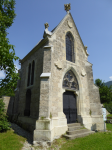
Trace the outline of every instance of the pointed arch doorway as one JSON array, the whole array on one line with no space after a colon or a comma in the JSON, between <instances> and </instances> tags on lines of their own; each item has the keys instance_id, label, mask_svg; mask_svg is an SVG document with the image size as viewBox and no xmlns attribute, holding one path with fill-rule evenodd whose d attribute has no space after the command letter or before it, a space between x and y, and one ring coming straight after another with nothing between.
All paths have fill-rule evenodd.
<instances>
[{"instance_id":1,"label":"pointed arch doorway","mask_svg":"<svg viewBox=\"0 0 112 150\"><path fill-rule=\"evenodd\" d=\"M63 111L66 116L67 120L67 124L71 123L75 123L77 120L77 107L76 94L75 96L74 91L78 91L79 89L78 82L74 74L70 69L65 75L63 81L63 88L67 90L67 91L63 93Z\"/></svg>"},{"instance_id":2,"label":"pointed arch doorway","mask_svg":"<svg viewBox=\"0 0 112 150\"><path fill-rule=\"evenodd\" d=\"M75 92L70 91L66 91L65 93L64 91L63 98L63 111L66 116L67 120L67 124L71 123L75 123L77 119L77 110L76 97L74 93Z\"/></svg>"}]
</instances>

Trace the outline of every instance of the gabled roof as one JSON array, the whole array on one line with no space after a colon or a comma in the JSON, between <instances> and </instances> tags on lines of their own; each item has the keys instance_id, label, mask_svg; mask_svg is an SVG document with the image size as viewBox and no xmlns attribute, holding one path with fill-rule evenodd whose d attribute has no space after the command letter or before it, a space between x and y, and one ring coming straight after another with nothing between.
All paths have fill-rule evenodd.
<instances>
[{"instance_id":1,"label":"gabled roof","mask_svg":"<svg viewBox=\"0 0 112 150\"><path fill-rule=\"evenodd\" d=\"M70 12L65 15L65 16L55 28L51 31L52 35L51 36L55 33L62 23L64 21L68 15L70 15L73 21L74 25L76 29L80 39L83 47L85 51L86 55L88 55L88 54L85 49L85 47L79 33L74 21L72 16ZM43 39L41 39L35 47L34 45L34 48L21 60L21 64L22 63L32 54L37 50L35 48L39 47L38 48L48 39L45 38Z\"/></svg>"},{"instance_id":2,"label":"gabled roof","mask_svg":"<svg viewBox=\"0 0 112 150\"><path fill-rule=\"evenodd\" d=\"M65 15L65 16L55 28L50 32L52 32L52 36L60 26L67 16L70 15L73 21L74 25L76 29L80 39L83 47L84 49L85 50L85 47L82 40L77 28L74 21L72 16L70 12ZM85 52L87 56L86 50Z\"/></svg>"}]
</instances>

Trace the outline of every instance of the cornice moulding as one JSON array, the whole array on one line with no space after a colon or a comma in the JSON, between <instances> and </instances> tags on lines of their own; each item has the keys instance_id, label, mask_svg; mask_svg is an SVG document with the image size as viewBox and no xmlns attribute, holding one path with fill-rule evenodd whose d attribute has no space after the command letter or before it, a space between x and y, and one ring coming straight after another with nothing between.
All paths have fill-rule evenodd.
<instances>
[{"instance_id":1,"label":"cornice moulding","mask_svg":"<svg viewBox=\"0 0 112 150\"><path fill-rule=\"evenodd\" d=\"M42 78L46 77L50 77L51 73L43 73L39 76Z\"/></svg>"},{"instance_id":2,"label":"cornice moulding","mask_svg":"<svg viewBox=\"0 0 112 150\"><path fill-rule=\"evenodd\" d=\"M49 46L45 46L42 48L46 49L51 48L54 46L50 45Z\"/></svg>"}]
</instances>

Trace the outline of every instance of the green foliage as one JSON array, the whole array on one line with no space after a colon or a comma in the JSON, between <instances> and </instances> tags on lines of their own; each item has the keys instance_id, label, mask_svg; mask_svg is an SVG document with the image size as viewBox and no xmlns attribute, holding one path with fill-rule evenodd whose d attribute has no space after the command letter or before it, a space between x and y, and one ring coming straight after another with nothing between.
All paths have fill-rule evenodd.
<instances>
[{"instance_id":1,"label":"green foliage","mask_svg":"<svg viewBox=\"0 0 112 150\"><path fill-rule=\"evenodd\" d=\"M50 119L52 119L52 113L50 111Z\"/></svg>"},{"instance_id":2,"label":"green foliage","mask_svg":"<svg viewBox=\"0 0 112 150\"><path fill-rule=\"evenodd\" d=\"M105 107L108 112L112 114L112 102L108 104L104 104Z\"/></svg>"},{"instance_id":3,"label":"green foliage","mask_svg":"<svg viewBox=\"0 0 112 150\"><path fill-rule=\"evenodd\" d=\"M19 75L20 74L16 73L16 69L17 70L14 64L13 59L16 61L20 58L16 56L15 55L14 45L9 44L9 39L7 38L7 34L8 34L6 30L11 26L16 15L14 10L15 0L0 0L0 70L3 70L5 73L5 78L0 80L0 87L2 91L8 91L6 92L14 94L14 89L16 88L17 84L17 80L20 79Z\"/></svg>"},{"instance_id":4,"label":"green foliage","mask_svg":"<svg viewBox=\"0 0 112 150\"><path fill-rule=\"evenodd\" d=\"M44 120L45 116L44 118L43 116L39 119Z\"/></svg>"},{"instance_id":5,"label":"green foliage","mask_svg":"<svg viewBox=\"0 0 112 150\"><path fill-rule=\"evenodd\" d=\"M5 96L15 96L15 95L14 91L11 91L3 87L1 88L0 89L0 97Z\"/></svg>"},{"instance_id":6,"label":"green foliage","mask_svg":"<svg viewBox=\"0 0 112 150\"><path fill-rule=\"evenodd\" d=\"M96 84L99 88L100 97L101 103L108 103L112 102L112 86L109 87L105 85L103 81L99 79L96 79L95 82L95 86Z\"/></svg>"},{"instance_id":7,"label":"green foliage","mask_svg":"<svg viewBox=\"0 0 112 150\"><path fill-rule=\"evenodd\" d=\"M104 82L102 80L98 79L95 80L95 86L96 84L99 88L100 87L104 86Z\"/></svg>"},{"instance_id":8,"label":"green foliage","mask_svg":"<svg viewBox=\"0 0 112 150\"><path fill-rule=\"evenodd\" d=\"M0 99L0 132L3 132L10 129L10 127L8 126L10 126L8 122L7 117L5 110L5 105L2 99Z\"/></svg>"},{"instance_id":9,"label":"green foliage","mask_svg":"<svg viewBox=\"0 0 112 150\"><path fill-rule=\"evenodd\" d=\"M91 116L92 113L91 108L89 112L90 116Z\"/></svg>"},{"instance_id":10,"label":"green foliage","mask_svg":"<svg viewBox=\"0 0 112 150\"><path fill-rule=\"evenodd\" d=\"M112 114L108 114L107 117L112 117Z\"/></svg>"}]
</instances>

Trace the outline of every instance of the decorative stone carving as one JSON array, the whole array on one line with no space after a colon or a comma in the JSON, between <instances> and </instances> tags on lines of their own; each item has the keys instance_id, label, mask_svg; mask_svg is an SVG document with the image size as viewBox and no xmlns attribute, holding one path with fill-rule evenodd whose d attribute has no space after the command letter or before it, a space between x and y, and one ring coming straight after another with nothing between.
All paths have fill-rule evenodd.
<instances>
[{"instance_id":1,"label":"decorative stone carving","mask_svg":"<svg viewBox=\"0 0 112 150\"><path fill-rule=\"evenodd\" d=\"M43 25L45 25L45 29L49 27L49 24L47 22Z\"/></svg>"},{"instance_id":2,"label":"decorative stone carving","mask_svg":"<svg viewBox=\"0 0 112 150\"><path fill-rule=\"evenodd\" d=\"M83 68L81 74L83 77L87 74L86 73L84 69Z\"/></svg>"},{"instance_id":3,"label":"decorative stone carving","mask_svg":"<svg viewBox=\"0 0 112 150\"><path fill-rule=\"evenodd\" d=\"M78 91L74 91L74 93L77 97L79 94L79 92Z\"/></svg>"},{"instance_id":4,"label":"decorative stone carving","mask_svg":"<svg viewBox=\"0 0 112 150\"><path fill-rule=\"evenodd\" d=\"M71 88L75 90L78 90L79 89L78 82L75 76L71 70L69 70L65 75L63 81L63 87L67 88Z\"/></svg>"},{"instance_id":5,"label":"decorative stone carving","mask_svg":"<svg viewBox=\"0 0 112 150\"><path fill-rule=\"evenodd\" d=\"M72 28L72 23L69 21L67 21L68 26L71 28Z\"/></svg>"},{"instance_id":6,"label":"decorative stone carving","mask_svg":"<svg viewBox=\"0 0 112 150\"><path fill-rule=\"evenodd\" d=\"M62 62L58 60L58 61L54 63L55 65L55 67L56 65L58 69L62 69Z\"/></svg>"},{"instance_id":7,"label":"decorative stone carving","mask_svg":"<svg viewBox=\"0 0 112 150\"><path fill-rule=\"evenodd\" d=\"M87 46L85 46L85 51L87 56L89 56L88 52L87 51Z\"/></svg>"},{"instance_id":8,"label":"decorative stone carving","mask_svg":"<svg viewBox=\"0 0 112 150\"><path fill-rule=\"evenodd\" d=\"M68 4L64 4L65 8L66 12L67 11L68 13L71 8L70 3Z\"/></svg>"},{"instance_id":9,"label":"decorative stone carving","mask_svg":"<svg viewBox=\"0 0 112 150\"><path fill-rule=\"evenodd\" d=\"M45 25L45 30L44 31L43 38L50 37L51 37L52 33L49 31L48 30L49 24L47 22L43 25Z\"/></svg>"}]
</instances>

